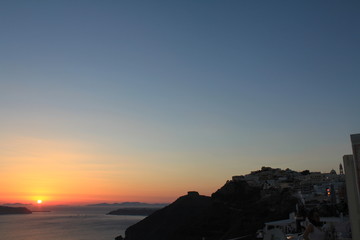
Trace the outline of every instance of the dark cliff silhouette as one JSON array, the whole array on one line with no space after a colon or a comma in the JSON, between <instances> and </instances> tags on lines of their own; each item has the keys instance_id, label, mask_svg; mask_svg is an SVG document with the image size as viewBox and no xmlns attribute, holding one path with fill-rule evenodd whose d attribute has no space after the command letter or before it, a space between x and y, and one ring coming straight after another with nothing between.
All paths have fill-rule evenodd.
<instances>
[{"instance_id":1,"label":"dark cliff silhouette","mask_svg":"<svg viewBox=\"0 0 360 240\"><path fill-rule=\"evenodd\" d=\"M189 194L189 195L181 197L168 206L154 213L126 230L126 239L178 239L172 237L181 236L184 231L187 229L189 224L196 224L196 218L202 214L207 208L211 206L212 202L210 197Z\"/></svg>"},{"instance_id":2,"label":"dark cliff silhouette","mask_svg":"<svg viewBox=\"0 0 360 240\"><path fill-rule=\"evenodd\" d=\"M31 214L32 212L28 209L24 207L14 207L0 206L0 214Z\"/></svg>"},{"instance_id":3,"label":"dark cliff silhouette","mask_svg":"<svg viewBox=\"0 0 360 240\"><path fill-rule=\"evenodd\" d=\"M244 181L228 181L224 186L209 197L199 195L193 192L181 197L168 206L154 213L126 230L125 240L166 240L170 239L175 240L200 240L204 238L207 240L229 239L242 236L248 236L248 239L253 239L256 231L264 226L264 222L288 218L288 214L295 210L295 205L297 201L290 191L275 191L267 195L262 195L260 188L250 186Z\"/></svg>"}]
</instances>

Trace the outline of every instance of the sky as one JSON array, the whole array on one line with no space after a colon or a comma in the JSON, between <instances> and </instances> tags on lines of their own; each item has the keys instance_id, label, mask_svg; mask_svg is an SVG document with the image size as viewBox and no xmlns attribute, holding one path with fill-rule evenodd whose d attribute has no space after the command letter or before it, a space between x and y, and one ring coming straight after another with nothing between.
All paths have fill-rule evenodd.
<instances>
[{"instance_id":1,"label":"sky","mask_svg":"<svg viewBox=\"0 0 360 240\"><path fill-rule=\"evenodd\" d=\"M338 170L343 155L351 153L350 134L360 133L359 91L360 87L360 3L356 1L231 1L195 0L169 1L111 0L105 1L79 0L49 1L41 0L7 1L0 1L0 176L0 203L15 202L34 203L38 198L49 204L80 204L102 202L140 201L147 202L170 202L192 190L208 195L214 192L233 176L247 174L264 166L286 169L328 172L332 169Z\"/></svg>"}]
</instances>

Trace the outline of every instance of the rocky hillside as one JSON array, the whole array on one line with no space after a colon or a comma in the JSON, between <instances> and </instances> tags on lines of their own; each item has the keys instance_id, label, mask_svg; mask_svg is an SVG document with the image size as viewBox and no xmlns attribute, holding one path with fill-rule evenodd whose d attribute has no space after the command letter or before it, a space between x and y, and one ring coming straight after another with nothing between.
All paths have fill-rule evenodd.
<instances>
[{"instance_id":1,"label":"rocky hillside","mask_svg":"<svg viewBox=\"0 0 360 240\"><path fill-rule=\"evenodd\" d=\"M229 239L242 236L248 236L248 239L253 239L256 230L263 227L264 222L288 218L288 214L295 210L295 206L297 199L288 191L274 191L265 195L261 192L259 188L249 186L245 181L228 181L223 187L214 193L210 197L202 196L192 192L185 196L181 197L168 206L154 213L126 230L125 240L166 240L170 239L175 240L200 240L204 237L207 240Z\"/></svg>"}]
</instances>

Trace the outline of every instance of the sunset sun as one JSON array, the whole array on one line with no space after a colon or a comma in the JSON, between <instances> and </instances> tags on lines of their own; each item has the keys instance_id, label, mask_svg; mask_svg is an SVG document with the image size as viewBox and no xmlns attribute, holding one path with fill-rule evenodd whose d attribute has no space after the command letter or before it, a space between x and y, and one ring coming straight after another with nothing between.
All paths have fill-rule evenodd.
<instances>
[{"instance_id":1,"label":"sunset sun","mask_svg":"<svg viewBox=\"0 0 360 240\"><path fill-rule=\"evenodd\" d=\"M43 201L39 199L40 200L37 200L38 205L39 204L42 204Z\"/></svg>"}]
</instances>

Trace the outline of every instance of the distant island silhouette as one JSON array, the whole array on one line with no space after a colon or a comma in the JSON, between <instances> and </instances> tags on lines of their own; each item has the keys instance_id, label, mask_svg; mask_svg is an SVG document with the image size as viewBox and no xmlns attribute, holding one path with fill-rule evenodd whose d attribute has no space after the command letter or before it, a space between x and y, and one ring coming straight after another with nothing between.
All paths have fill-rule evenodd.
<instances>
[{"instance_id":1,"label":"distant island silhouette","mask_svg":"<svg viewBox=\"0 0 360 240\"><path fill-rule=\"evenodd\" d=\"M126 215L143 216L147 216L151 214L160 209L161 208L149 208L151 207L145 208L135 208L130 207L126 208L121 208L117 210L112 211L106 214L109 215Z\"/></svg>"},{"instance_id":2,"label":"distant island silhouette","mask_svg":"<svg viewBox=\"0 0 360 240\"><path fill-rule=\"evenodd\" d=\"M33 212L28 209L24 207L12 207L4 206L0 206L0 213L1 215L10 214L30 214Z\"/></svg>"},{"instance_id":3,"label":"distant island silhouette","mask_svg":"<svg viewBox=\"0 0 360 240\"><path fill-rule=\"evenodd\" d=\"M86 206L93 207L113 207L126 208L130 207L131 208L161 208L166 206L170 203L153 203L135 202L124 202L120 203L102 203L86 205Z\"/></svg>"}]
</instances>

